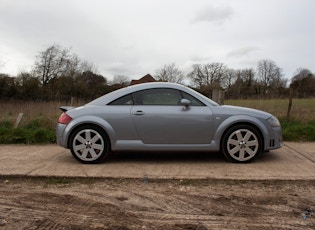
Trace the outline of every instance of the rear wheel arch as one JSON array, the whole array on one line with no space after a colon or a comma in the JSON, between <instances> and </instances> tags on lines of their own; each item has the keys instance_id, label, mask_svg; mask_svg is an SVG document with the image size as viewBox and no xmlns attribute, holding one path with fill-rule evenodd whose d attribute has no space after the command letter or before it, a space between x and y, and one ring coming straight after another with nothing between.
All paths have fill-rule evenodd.
<instances>
[{"instance_id":1,"label":"rear wheel arch","mask_svg":"<svg viewBox=\"0 0 315 230\"><path fill-rule=\"evenodd\" d=\"M74 127L73 127L69 135L68 134L67 147L70 148L70 141L71 137L73 134L74 133L81 129L82 129L82 127L86 126L95 127L103 130L105 136L109 141L111 145L111 139L110 135L109 135L107 130L102 126L94 123L83 123L78 125Z\"/></svg>"},{"instance_id":2,"label":"rear wheel arch","mask_svg":"<svg viewBox=\"0 0 315 230\"><path fill-rule=\"evenodd\" d=\"M109 153L111 149L110 139L106 131L100 126L94 124L86 123L88 124L83 124L76 127L72 130L69 136L68 141L68 147L71 151L72 155L79 161L83 163L100 163L106 158Z\"/></svg>"}]
</instances>

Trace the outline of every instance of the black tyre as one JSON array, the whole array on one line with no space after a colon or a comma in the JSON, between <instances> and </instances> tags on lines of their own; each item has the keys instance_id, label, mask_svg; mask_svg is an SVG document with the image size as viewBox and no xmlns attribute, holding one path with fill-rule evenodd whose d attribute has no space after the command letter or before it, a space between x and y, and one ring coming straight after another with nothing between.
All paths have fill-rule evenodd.
<instances>
[{"instance_id":1,"label":"black tyre","mask_svg":"<svg viewBox=\"0 0 315 230\"><path fill-rule=\"evenodd\" d=\"M110 148L109 140L107 135L104 130L96 126L89 125L85 125L78 128L71 134L70 141L70 148L71 152L75 159L76 159L82 163L89 164L102 162L105 159L109 152Z\"/></svg>"},{"instance_id":2,"label":"black tyre","mask_svg":"<svg viewBox=\"0 0 315 230\"><path fill-rule=\"evenodd\" d=\"M227 159L233 162L242 163L250 162L256 158L258 154L262 151L262 144L263 144L261 136L258 131L254 128L248 125L238 125L229 129L224 135L221 144L221 148L222 152Z\"/></svg>"}]
</instances>

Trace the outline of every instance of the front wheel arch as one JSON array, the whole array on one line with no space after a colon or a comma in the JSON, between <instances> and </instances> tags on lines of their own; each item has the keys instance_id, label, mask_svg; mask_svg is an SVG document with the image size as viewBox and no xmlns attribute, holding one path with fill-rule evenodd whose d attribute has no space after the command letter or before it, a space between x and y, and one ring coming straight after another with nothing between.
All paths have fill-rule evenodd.
<instances>
[{"instance_id":1,"label":"front wheel arch","mask_svg":"<svg viewBox=\"0 0 315 230\"><path fill-rule=\"evenodd\" d=\"M253 161L264 149L264 141L263 136L260 129L254 125L246 123L239 123L233 125L226 129L221 138L220 145L220 152L224 155L227 160L237 163L247 163ZM243 141L244 138L240 138L241 136L245 137L246 134L250 139L250 144L246 145L247 140ZM243 133L238 135L236 132Z\"/></svg>"}]
</instances>

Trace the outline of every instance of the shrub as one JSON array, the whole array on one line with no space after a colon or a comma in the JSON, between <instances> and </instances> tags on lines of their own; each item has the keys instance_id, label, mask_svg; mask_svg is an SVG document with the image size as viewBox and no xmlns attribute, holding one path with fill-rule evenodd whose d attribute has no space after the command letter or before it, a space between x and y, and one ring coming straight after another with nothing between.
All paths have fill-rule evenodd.
<instances>
[{"instance_id":1,"label":"shrub","mask_svg":"<svg viewBox=\"0 0 315 230\"><path fill-rule=\"evenodd\" d=\"M280 119L280 120L282 127L283 133L283 137L284 141L315 141L315 121L310 121L304 122L296 120L290 119L291 120L284 119Z\"/></svg>"},{"instance_id":2,"label":"shrub","mask_svg":"<svg viewBox=\"0 0 315 230\"><path fill-rule=\"evenodd\" d=\"M1 122L0 125L0 144L25 144L46 143L54 143L55 141L55 134L53 129L45 128L46 127L41 127L41 123L38 122L38 120L34 120L24 126L13 128L13 124L12 123L7 121L5 122Z\"/></svg>"}]
</instances>

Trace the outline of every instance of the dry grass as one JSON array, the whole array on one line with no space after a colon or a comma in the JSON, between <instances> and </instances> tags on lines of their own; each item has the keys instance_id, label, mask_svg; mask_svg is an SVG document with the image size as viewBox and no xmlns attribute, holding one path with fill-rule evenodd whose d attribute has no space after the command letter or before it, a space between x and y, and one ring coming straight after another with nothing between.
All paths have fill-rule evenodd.
<instances>
[{"instance_id":1,"label":"dry grass","mask_svg":"<svg viewBox=\"0 0 315 230\"><path fill-rule=\"evenodd\" d=\"M6 120L10 121L14 123L19 113L23 113L24 115L22 119L21 124L27 123L35 119L45 119L49 127L54 128L56 123L56 121L61 113L59 107L63 105L68 105L71 103L63 102L25 102L15 101L13 102L0 102L0 122ZM278 117L285 117L287 113L288 103L289 103L288 99L274 99L272 100L229 100L225 101L225 105L234 105L247 107L254 108L266 111L271 113ZM315 120L315 99L294 99L291 112L291 117L297 120L304 122ZM84 102L78 102L73 106L78 106L84 104Z\"/></svg>"},{"instance_id":2,"label":"dry grass","mask_svg":"<svg viewBox=\"0 0 315 230\"><path fill-rule=\"evenodd\" d=\"M273 99L269 100L226 100L225 103L227 105L232 105L241 106L258 109L268 112L278 117L286 117L289 103L289 99ZM302 122L315 121L315 98L313 99L293 99L291 112L289 117Z\"/></svg>"},{"instance_id":3,"label":"dry grass","mask_svg":"<svg viewBox=\"0 0 315 230\"><path fill-rule=\"evenodd\" d=\"M57 119L61 113L59 107L65 105L69 105L69 103L61 102L27 102L16 101L12 102L0 102L0 122L6 120L15 123L17 117L19 113L23 113L23 117L21 121L21 125L25 124L33 120L38 119L45 119L48 127L53 128L55 127ZM79 103L74 106L79 106Z\"/></svg>"}]
</instances>

